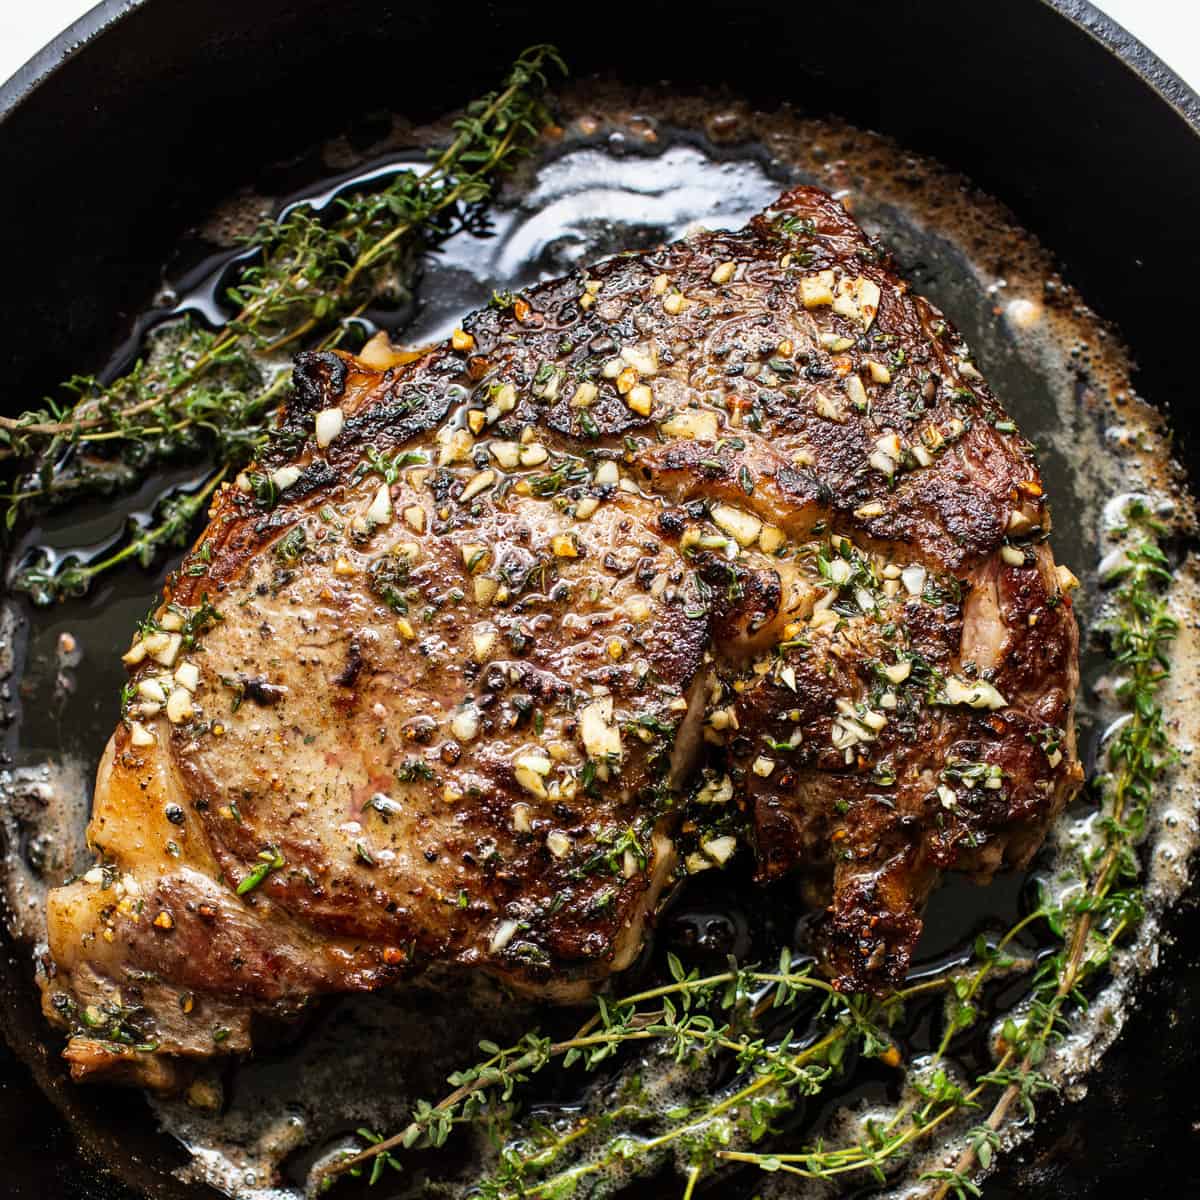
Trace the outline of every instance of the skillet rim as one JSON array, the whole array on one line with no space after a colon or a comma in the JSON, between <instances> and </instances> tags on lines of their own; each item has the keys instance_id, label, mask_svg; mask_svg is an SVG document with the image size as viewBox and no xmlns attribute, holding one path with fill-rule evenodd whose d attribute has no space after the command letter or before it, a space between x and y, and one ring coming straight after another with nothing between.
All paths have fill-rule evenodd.
<instances>
[{"instance_id":1,"label":"skillet rim","mask_svg":"<svg viewBox=\"0 0 1200 1200\"><path fill-rule=\"evenodd\" d=\"M1200 138L1200 93L1124 27L1087 0L1035 0L1103 48L1134 74L1164 105L1183 120L1195 135ZM9 79L0 83L0 136L8 118L69 61L91 50L112 27L154 0L102 0L26 61Z\"/></svg>"}]
</instances>

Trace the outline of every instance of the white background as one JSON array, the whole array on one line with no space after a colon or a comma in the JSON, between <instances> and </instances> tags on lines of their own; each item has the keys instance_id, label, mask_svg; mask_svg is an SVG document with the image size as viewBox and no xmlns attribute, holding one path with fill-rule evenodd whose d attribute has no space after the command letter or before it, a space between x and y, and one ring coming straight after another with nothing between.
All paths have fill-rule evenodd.
<instances>
[{"instance_id":1,"label":"white background","mask_svg":"<svg viewBox=\"0 0 1200 1200\"><path fill-rule=\"evenodd\" d=\"M1194 87L1200 90L1200 4L1195 0L1096 0L1098 6L1121 23ZM0 80L6 79L47 42L91 7L93 0L0 0ZM1007 0L967 0L967 2L1004 4ZM187 0L193 4L204 0Z\"/></svg>"}]
</instances>

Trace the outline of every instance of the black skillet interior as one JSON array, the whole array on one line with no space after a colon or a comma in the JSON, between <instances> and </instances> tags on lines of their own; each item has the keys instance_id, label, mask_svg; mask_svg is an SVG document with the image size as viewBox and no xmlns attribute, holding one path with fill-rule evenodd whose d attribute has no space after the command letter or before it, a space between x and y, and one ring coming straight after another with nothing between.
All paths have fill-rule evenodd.
<instances>
[{"instance_id":1,"label":"black skillet interior","mask_svg":"<svg viewBox=\"0 0 1200 1200\"><path fill-rule=\"evenodd\" d=\"M190 5L110 0L75 27L90 41L66 35L0 92L0 256L7 285L0 294L7 404L44 392L70 363L101 363L156 288L159 268L184 228L260 171L381 109L432 117L490 84L499 66L529 42L555 40L578 75L612 71L624 79L723 85L763 105L784 99L814 114L835 113L948 163L1003 200L1062 259L1067 277L1123 334L1140 362L1142 392L1169 406L1191 479L1200 481L1200 446L1179 393L1174 351L1191 333L1200 187L1200 102L1143 49L1083 2L1036 0L964 4L959 0L868 0L813 6L746 0L686 9L659 0L619 1L585 12L537 2L439 5L358 0L214 0ZM1200 945L1186 931L1195 907L1188 904L1170 922L1176 936L1126 1033L1094 1077L1086 1100L1055 1112L1027 1153L988 1184L987 1196L1157 1196L1162 1162L1170 1162L1174 1193L1195 1194L1200 1173L1191 1145L1200 1126L1200 1095L1193 1082L1200 1059ZM5 1033L37 1063L36 1078L6 1049L0 1057L0 1193L14 1196L87 1197L177 1194L140 1106L115 1094L90 1109L89 1133L70 1123L75 1099L43 1049L23 959L13 956L2 972L6 1012L19 1015ZM98 1162L112 1163L125 1183L106 1177Z\"/></svg>"}]
</instances>

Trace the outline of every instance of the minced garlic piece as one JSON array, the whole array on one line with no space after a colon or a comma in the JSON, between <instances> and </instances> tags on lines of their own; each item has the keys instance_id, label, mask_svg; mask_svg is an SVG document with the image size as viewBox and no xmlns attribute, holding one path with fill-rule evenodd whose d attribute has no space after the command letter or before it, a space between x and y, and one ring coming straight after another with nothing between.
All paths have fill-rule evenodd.
<instances>
[{"instance_id":1,"label":"minced garlic piece","mask_svg":"<svg viewBox=\"0 0 1200 1200\"><path fill-rule=\"evenodd\" d=\"M660 425L663 434L671 437L710 442L717 440L719 422L718 414L711 410L693 409L684 409L674 413Z\"/></svg>"},{"instance_id":2,"label":"minced garlic piece","mask_svg":"<svg viewBox=\"0 0 1200 1200\"><path fill-rule=\"evenodd\" d=\"M338 437L344 427L345 419L343 410L339 407L332 407L318 412L315 421L315 436L318 447L326 448Z\"/></svg>"},{"instance_id":3,"label":"minced garlic piece","mask_svg":"<svg viewBox=\"0 0 1200 1200\"><path fill-rule=\"evenodd\" d=\"M719 504L712 508L712 519L717 526L736 540L742 548L749 547L759 536L762 526L761 520L752 514L725 504Z\"/></svg>"},{"instance_id":4,"label":"minced garlic piece","mask_svg":"<svg viewBox=\"0 0 1200 1200\"><path fill-rule=\"evenodd\" d=\"M620 731L614 720L613 700L610 695L593 700L579 712L579 732L581 740L590 758L600 760L619 759L623 753Z\"/></svg>"},{"instance_id":5,"label":"minced garlic piece","mask_svg":"<svg viewBox=\"0 0 1200 1200\"><path fill-rule=\"evenodd\" d=\"M626 397L626 403L631 410L643 416L649 416L653 406L653 393L648 385L638 384L630 389Z\"/></svg>"},{"instance_id":6,"label":"minced garlic piece","mask_svg":"<svg viewBox=\"0 0 1200 1200\"><path fill-rule=\"evenodd\" d=\"M834 298L833 289L835 276L833 270L824 270L814 275L803 278L800 282L800 291L802 303L808 309L824 306L832 305Z\"/></svg>"},{"instance_id":7,"label":"minced garlic piece","mask_svg":"<svg viewBox=\"0 0 1200 1200\"><path fill-rule=\"evenodd\" d=\"M496 472L490 469L486 469L477 473L464 487L459 497L460 503L471 499L492 486L496 479Z\"/></svg>"}]
</instances>

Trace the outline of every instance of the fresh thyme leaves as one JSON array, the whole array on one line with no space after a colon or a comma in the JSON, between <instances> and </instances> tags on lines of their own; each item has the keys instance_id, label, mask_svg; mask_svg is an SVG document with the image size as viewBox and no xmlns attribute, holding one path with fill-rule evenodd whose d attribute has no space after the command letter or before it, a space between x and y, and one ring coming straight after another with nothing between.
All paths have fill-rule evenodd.
<instances>
[{"instance_id":1,"label":"fresh thyme leaves","mask_svg":"<svg viewBox=\"0 0 1200 1200\"><path fill-rule=\"evenodd\" d=\"M269 847L259 853L257 864L249 871L236 888L236 895L244 896L259 886L272 871L282 868L285 864L285 860L279 851L274 847Z\"/></svg>"},{"instance_id":2,"label":"fresh thyme leaves","mask_svg":"<svg viewBox=\"0 0 1200 1200\"><path fill-rule=\"evenodd\" d=\"M95 562L82 563L73 555L54 562L45 550L36 551L33 561L20 569L11 580L14 589L28 592L36 604L48 604L57 599L84 595L96 577L131 559L144 567L150 566L162 548L186 546L199 515L203 512L212 493L226 475L226 469L221 468L193 493L169 492L159 501L153 522L144 527L134 521L127 542Z\"/></svg>"},{"instance_id":3,"label":"fresh thyme leaves","mask_svg":"<svg viewBox=\"0 0 1200 1200\"><path fill-rule=\"evenodd\" d=\"M978 1196L978 1171L989 1167L999 1149L1002 1129L1014 1111L1032 1119L1042 1095L1056 1088L1046 1068L1073 1015L1087 1005L1086 987L1106 969L1119 943L1141 919L1136 852L1156 784L1172 760L1158 693L1168 673L1167 647L1177 630L1164 596L1171 569L1159 542L1165 531L1141 504L1130 507L1124 560L1114 575L1107 631L1126 717L1106 748L1106 770L1096 782L1102 810L1100 843L1083 858L1078 885L1044 901L999 938L978 938L971 964L912 984L883 999L841 995L784 955L776 972L740 967L703 978L670 957L670 982L622 999L596 998L597 1011L573 1036L557 1042L533 1030L506 1049L484 1041L482 1062L450 1077L451 1092L438 1103L418 1102L407 1127L391 1139L365 1138L366 1146L331 1167L331 1178L401 1149L443 1145L457 1124L485 1118L502 1143L496 1166L473 1186L484 1200L548 1200L584 1194L619 1170L624 1178L648 1175L673 1163L681 1175L684 1200L690 1200L702 1179L735 1164L827 1182L883 1182L938 1131L954 1130L966 1146L956 1164L922 1176L937 1199ZM779 1120L802 1097L826 1089L854 1049L905 1073L904 1098L887 1118L870 1124L861 1140L838 1144L821 1141L792 1150L777 1145ZM605 1085L605 1107L547 1125L519 1117L520 1088L551 1063L589 1072L611 1063L618 1071ZM992 1069L964 1081L948 1063L955 1041L985 1016L984 988L1024 977L1032 981L1025 1002L1000 1024ZM907 1065L889 1030L905 1004L932 994L943 998L942 1034L931 1055ZM652 1057L678 1065L694 1083L686 1102L663 1103L640 1067ZM948 764L945 775L960 786L986 788L1004 780L985 765L963 760ZM1025 935L1044 927L1060 940L1058 952L1039 958L1026 949ZM1051 730L1037 742L1048 758L1058 753L1060 732Z\"/></svg>"},{"instance_id":4,"label":"fresh thyme leaves","mask_svg":"<svg viewBox=\"0 0 1200 1200\"><path fill-rule=\"evenodd\" d=\"M697 1066L715 1051L731 1052L752 1075L750 1082L721 1100L720 1111L752 1110L751 1100L759 1095L813 1091L832 1069L831 1048L857 1028L851 1020L836 1024L836 1033L806 1045L793 1044L790 1034L771 1042L751 1036L756 1016L767 1010L778 992L791 1004L802 996L833 1009L847 1009L854 1003L839 996L826 982L792 966L786 956L777 973L732 968L703 978L670 956L671 983L618 999L596 997L597 1011L571 1037L555 1042L533 1030L505 1049L486 1041L479 1043L485 1058L473 1068L450 1075L451 1092L438 1103L418 1102L406 1129L334 1164L330 1170L337 1175L394 1149L444 1145L455 1125L502 1111L512 1102L517 1088L554 1061L591 1072L628 1046L649 1042L680 1063ZM490 1198L565 1195L567 1182L608 1170L619 1161L609 1144L596 1156L554 1174L542 1174L560 1158L542 1146L528 1158L506 1150L497 1176L480 1183L481 1194ZM662 1135L655 1150L681 1139L697 1122L677 1113L673 1132ZM577 1135L561 1137L563 1151L579 1140Z\"/></svg>"},{"instance_id":5,"label":"fresh thyme leaves","mask_svg":"<svg viewBox=\"0 0 1200 1200\"><path fill-rule=\"evenodd\" d=\"M302 204L263 224L248 241L257 256L239 269L225 293L236 311L216 332L187 317L171 323L153 337L145 357L112 382L78 375L64 385L62 398L14 417L0 416L0 462L11 476L5 519L9 530L28 509L131 485L155 465L182 455L205 457L217 465L201 492L205 498L228 472L247 464L266 444L276 406L288 383L276 356L303 346L329 348L347 336L351 320L382 295L401 295L409 288L420 251L448 231L452 214L488 201L498 177L526 153L548 120L541 100L551 71L566 70L555 48L540 44L520 54L500 89L471 103L454 126L454 138L425 171L399 170L386 185L339 197L329 218ZM58 564L45 552L12 580L41 604L83 593L97 576L131 557L148 565L161 547L183 544L202 505L165 496L152 525L138 529L123 547L99 562L83 565L71 557Z\"/></svg>"}]
</instances>

